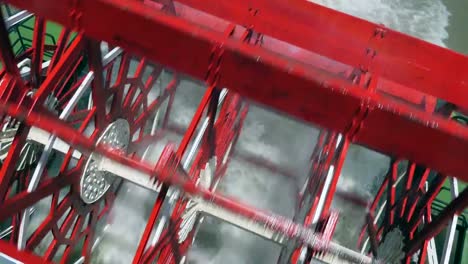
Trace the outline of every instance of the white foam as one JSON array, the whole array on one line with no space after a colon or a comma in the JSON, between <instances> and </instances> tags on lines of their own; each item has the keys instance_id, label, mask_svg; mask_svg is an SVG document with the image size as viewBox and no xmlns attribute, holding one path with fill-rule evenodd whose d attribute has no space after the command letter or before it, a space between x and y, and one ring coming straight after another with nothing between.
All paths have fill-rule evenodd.
<instances>
[{"instance_id":1,"label":"white foam","mask_svg":"<svg viewBox=\"0 0 468 264\"><path fill-rule=\"evenodd\" d=\"M443 41L448 38L448 33L446 29L449 24L449 19L450 13L441 0L343 0L308 0L316 3L377 23L381 23L391 28L414 36L425 40L440 46L445 46Z\"/></svg>"}]
</instances>

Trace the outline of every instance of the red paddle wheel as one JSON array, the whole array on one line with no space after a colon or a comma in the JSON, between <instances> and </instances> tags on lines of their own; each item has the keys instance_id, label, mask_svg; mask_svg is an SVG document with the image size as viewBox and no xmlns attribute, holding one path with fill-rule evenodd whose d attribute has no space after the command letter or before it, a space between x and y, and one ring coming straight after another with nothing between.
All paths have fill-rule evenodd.
<instances>
[{"instance_id":1,"label":"red paddle wheel","mask_svg":"<svg viewBox=\"0 0 468 264\"><path fill-rule=\"evenodd\" d=\"M89 263L103 233L112 220L107 217L124 181L148 189L156 197L133 255L133 263L185 263L205 217L215 218L279 245L278 263L314 263L319 260L329 263L425 263L432 239L468 205L467 190L456 191L453 200L436 216L431 214L431 205L445 182L468 181L465 157L468 147L468 128L450 117L453 113L467 108L468 59L462 55L354 17L305 1L261 1L239 3L230 1L135 1L127 0L25 1L9 0L5 2L25 10L1 18L0 31L0 109L2 121L0 187L1 259L34 263L39 257L43 262ZM283 216L239 201L217 190L234 159L291 178L295 177L286 166L261 157L244 155L237 147L251 105L266 109L275 115L288 118L318 132L304 176L299 180L295 207L291 216ZM383 153L392 160L373 201L368 202L359 194L346 192L338 186L351 151L357 145ZM335 235L343 211L332 204L336 197L358 205L366 215L357 249L340 244ZM194 95L189 99L198 103L189 123L174 122L174 100L189 101L180 91L187 91L186 83L202 88L203 96ZM31 47L18 52L9 35L13 27L31 18L34 24ZM164 150L155 157L154 144L165 144ZM57 37L56 43L49 43L46 38L53 32ZM171 144L162 139L169 135L177 135Z\"/></svg>"}]
</instances>

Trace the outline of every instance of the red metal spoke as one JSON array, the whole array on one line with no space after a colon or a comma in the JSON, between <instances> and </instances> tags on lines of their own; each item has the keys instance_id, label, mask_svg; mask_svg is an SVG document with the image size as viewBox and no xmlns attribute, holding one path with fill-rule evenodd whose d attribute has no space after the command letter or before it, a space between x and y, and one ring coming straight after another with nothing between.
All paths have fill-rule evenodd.
<instances>
[{"instance_id":1,"label":"red metal spoke","mask_svg":"<svg viewBox=\"0 0 468 264\"><path fill-rule=\"evenodd\" d=\"M18 129L17 136L14 138L6 158L2 164L0 171L0 200L5 201L7 197L6 196L10 186L10 184L15 176L16 170L16 165L22 150L26 142L26 138L29 131L28 127L21 125ZM0 213L1 214L5 213L5 210L1 210ZM4 219L1 216L0 219Z\"/></svg>"},{"instance_id":2,"label":"red metal spoke","mask_svg":"<svg viewBox=\"0 0 468 264\"><path fill-rule=\"evenodd\" d=\"M79 176L79 172L75 172L68 175L63 175L52 178L45 181L35 190L29 193L24 191L5 201L0 207L2 209L0 213L0 219L2 220L9 216L14 214L14 212L20 212L25 209L30 207L36 203L43 198L47 197L55 192L59 189L69 185L77 180Z\"/></svg>"},{"instance_id":3,"label":"red metal spoke","mask_svg":"<svg viewBox=\"0 0 468 264\"><path fill-rule=\"evenodd\" d=\"M61 227L55 226L52 227L53 240L51 244L49 246L44 255L45 260L52 260L55 255L56 255L60 245L66 243L67 243L65 236L78 216L74 210L70 210L65 219Z\"/></svg>"},{"instance_id":4,"label":"red metal spoke","mask_svg":"<svg viewBox=\"0 0 468 264\"><path fill-rule=\"evenodd\" d=\"M312 223L312 219L316 209L317 204L319 199L317 195L323 190L323 186L325 181L324 174L330 167L335 150L334 146L336 146L337 134L335 133L328 133L321 131L318 141L311 156L311 166L309 180L306 187L306 193L310 193L314 198L314 200L312 204L308 215L306 216L305 223L308 224ZM301 197L301 205L304 205L303 199ZM325 158L321 157L325 155Z\"/></svg>"},{"instance_id":5,"label":"red metal spoke","mask_svg":"<svg viewBox=\"0 0 468 264\"><path fill-rule=\"evenodd\" d=\"M158 197L153 207L147 223L143 234L140 240L139 245L136 252L132 263L134 264L141 263L145 250L147 244L155 223L157 218L159 214L163 203L167 194L168 188L163 186L160 191L158 195Z\"/></svg>"},{"instance_id":6,"label":"red metal spoke","mask_svg":"<svg viewBox=\"0 0 468 264\"><path fill-rule=\"evenodd\" d=\"M328 211L331 205L331 200L327 201L337 189L332 187L334 180L337 180L341 172L341 167L347 152L347 143L342 140L338 134L321 131L317 143L311 156L311 169L309 178L305 192L302 196L310 195L311 199L307 200L301 197L299 212L306 208L308 211L304 219L300 219L306 226L310 226L316 221L317 214L320 214L318 220L320 222L314 223L318 226L321 221L328 217ZM291 256L291 263L297 262L302 250L302 245L298 244ZM333 178L328 191L324 188L327 175L332 167L333 165ZM326 192L326 199L323 208L320 213L318 206L320 197L322 192ZM319 253L308 246L306 254L306 262L314 255ZM283 250L282 254L290 254ZM341 140L339 145L337 140ZM281 255L279 261L283 259ZM318 230L316 226L316 232Z\"/></svg>"},{"instance_id":7,"label":"red metal spoke","mask_svg":"<svg viewBox=\"0 0 468 264\"><path fill-rule=\"evenodd\" d=\"M70 210L70 211L61 226L57 226L53 227L52 232L53 230L54 240L59 244L70 244L71 240L67 238L66 239L67 232L68 233L75 223L75 222L79 217L78 213L74 210Z\"/></svg>"},{"instance_id":8,"label":"red metal spoke","mask_svg":"<svg viewBox=\"0 0 468 264\"><path fill-rule=\"evenodd\" d=\"M164 229L159 240L155 245L150 247L148 249L143 257L143 259L142 263L149 263L155 259L158 253L160 253L163 248L169 243L170 236L175 235L169 232L171 230L167 229Z\"/></svg>"},{"instance_id":9,"label":"red metal spoke","mask_svg":"<svg viewBox=\"0 0 468 264\"><path fill-rule=\"evenodd\" d=\"M178 233L181 227L180 226L183 220L180 216L181 216L187 205L187 201L185 199L181 199L176 204L172 213L168 227L166 228L168 236L168 240L159 252L158 251L150 252L151 255L160 254L160 256L157 263L179 263L181 255L185 255L188 248L189 242L192 237L193 238L195 232L192 230L184 242L180 244L177 240L179 237ZM196 171L195 166L192 166L191 172ZM199 154L198 157L202 157Z\"/></svg>"},{"instance_id":10,"label":"red metal spoke","mask_svg":"<svg viewBox=\"0 0 468 264\"><path fill-rule=\"evenodd\" d=\"M94 72L94 78L92 84L92 98L94 107L95 106L102 111L96 111L96 118L95 122L98 130L104 129L104 127L108 122L105 110L107 106L106 103L106 99L109 98L109 92L111 91L106 91L104 86L103 67L101 57L101 52L100 47L98 42L91 40L86 40L86 46L88 53L88 59L90 70Z\"/></svg>"},{"instance_id":11,"label":"red metal spoke","mask_svg":"<svg viewBox=\"0 0 468 264\"><path fill-rule=\"evenodd\" d=\"M71 88L66 92L64 92L71 79L74 75L76 71L83 59L81 56L75 63L65 78L62 82L62 85L58 87L58 89L54 92L54 96L59 100L59 102L63 103L70 98L73 94L73 93L78 86L79 82Z\"/></svg>"},{"instance_id":12,"label":"red metal spoke","mask_svg":"<svg viewBox=\"0 0 468 264\"><path fill-rule=\"evenodd\" d=\"M6 73L10 74L15 78L19 79L20 75L19 70L15 61L15 59L12 47L9 38L8 39L9 34L4 22L5 21L2 12L0 12L0 58L2 63L3 61L3 66Z\"/></svg>"},{"instance_id":13,"label":"red metal spoke","mask_svg":"<svg viewBox=\"0 0 468 264\"><path fill-rule=\"evenodd\" d=\"M226 101L226 107L222 107L219 116L224 117L224 122L222 118L217 119L216 129L218 136L217 140L216 155L220 162L216 169L214 182L218 181L220 177L224 176L225 173L231 159L234 155L235 147L246 118L248 110L248 104L242 101L239 95L235 94L228 94ZM227 153L228 155L224 165L223 159ZM226 152L230 150L230 154ZM231 150L230 148L231 143Z\"/></svg>"},{"instance_id":14,"label":"red metal spoke","mask_svg":"<svg viewBox=\"0 0 468 264\"><path fill-rule=\"evenodd\" d=\"M209 118L207 130L205 139L202 148L206 151L205 158L202 162L207 163L209 158L216 156L216 138L217 136L214 128L216 120L215 121L216 117L220 94L221 90L219 88L215 88L212 93L210 98L210 102L208 103L207 112L207 117Z\"/></svg>"},{"instance_id":15,"label":"red metal spoke","mask_svg":"<svg viewBox=\"0 0 468 264\"><path fill-rule=\"evenodd\" d=\"M162 73L163 67L159 65L156 65L152 71L148 79L144 85L144 89L148 91L152 88L155 83ZM177 76L176 75L175 78L173 79L177 79ZM175 73L173 74L177 75Z\"/></svg>"},{"instance_id":16,"label":"red metal spoke","mask_svg":"<svg viewBox=\"0 0 468 264\"><path fill-rule=\"evenodd\" d=\"M396 193L396 186L395 186L399 176L398 173L398 166L400 162L401 161L393 161L390 168L389 167L389 172L387 176L388 177L387 192L386 204L385 211L385 216L383 224L385 227L384 232L388 232L390 228L394 223L395 219L395 208L396 197L395 199Z\"/></svg>"},{"instance_id":17,"label":"red metal spoke","mask_svg":"<svg viewBox=\"0 0 468 264\"><path fill-rule=\"evenodd\" d=\"M57 47L52 57L50 62L49 67L47 70L47 75L49 75L60 59L63 55L63 54L67 47L68 42L70 35L71 31L67 29L63 29L60 34L58 41Z\"/></svg>"},{"instance_id":18,"label":"red metal spoke","mask_svg":"<svg viewBox=\"0 0 468 264\"><path fill-rule=\"evenodd\" d=\"M159 108L164 101L169 97L169 101L171 96L176 88L179 82L177 79L173 79L169 84L167 88L165 88L163 92L159 95L157 99L150 104L145 111L136 117L135 124L136 127L139 127L145 124L149 117L153 114L155 110Z\"/></svg>"},{"instance_id":19,"label":"red metal spoke","mask_svg":"<svg viewBox=\"0 0 468 264\"><path fill-rule=\"evenodd\" d=\"M214 86L209 86L206 91L198 107L196 112L193 117L191 122L177 150L177 156L181 158L185 152L189 144L190 140L191 140L200 121L207 105L211 97L212 93L215 88Z\"/></svg>"},{"instance_id":20,"label":"red metal spoke","mask_svg":"<svg viewBox=\"0 0 468 264\"><path fill-rule=\"evenodd\" d=\"M413 216L409 222L408 221L408 225L410 232L414 232L422 220L422 218L425 208L431 205L433 201L436 197L444 184L448 176L441 175L437 175L435 179L431 182L427 191L422 196L419 200L419 203L414 211Z\"/></svg>"},{"instance_id":21,"label":"red metal spoke","mask_svg":"<svg viewBox=\"0 0 468 264\"><path fill-rule=\"evenodd\" d=\"M27 92L27 90L23 84L22 83L20 79L16 78L15 78L9 74L5 74L2 78L1 80L0 87L0 96L1 100L9 100L15 102L20 101L22 97L24 97ZM4 117L3 115L1 121L5 123Z\"/></svg>"},{"instance_id":22,"label":"red metal spoke","mask_svg":"<svg viewBox=\"0 0 468 264\"><path fill-rule=\"evenodd\" d=\"M436 235L436 234L440 233L447 223L453 216L455 214L459 215L468 205L468 188L464 188L466 189L456 198L432 221L425 225L423 229L415 234L413 240L409 242L406 246L407 251L410 255L416 252L421 246L424 242L430 239Z\"/></svg>"},{"instance_id":23,"label":"red metal spoke","mask_svg":"<svg viewBox=\"0 0 468 264\"><path fill-rule=\"evenodd\" d=\"M85 218L81 216L78 216L78 218L73 228L72 235L71 233L70 241L74 241L78 240L78 235L79 237L82 228L85 223ZM74 248L71 244L73 243L69 242L69 244L65 250L61 258L65 260L70 258L70 253L71 255L72 251Z\"/></svg>"},{"instance_id":24,"label":"red metal spoke","mask_svg":"<svg viewBox=\"0 0 468 264\"><path fill-rule=\"evenodd\" d=\"M58 85L72 73L70 72L74 67L79 59L83 46L83 36L78 35L65 52L63 56L59 60L56 65L47 76L47 77L34 95L34 100L36 104L41 103L51 94Z\"/></svg>"},{"instance_id":25,"label":"red metal spoke","mask_svg":"<svg viewBox=\"0 0 468 264\"><path fill-rule=\"evenodd\" d=\"M344 164L345 158L346 157L350 142L347 137L345 137L341 140L343 141L338 151L338 155L336 160L334 163L334 173L332 181L330 185L330 188L326 198L324 207L322 215L328 215L331 205L333 198L335 195L336 187L338 183L339 177L340 177L342 168Z\"/></svg>"},{"instance_id":26,"label":"red metal spoke","mask_svg":"<svg viewBox=\"0 0 468 264\"><path fill-rule=\"evenodd\" d=\"M47 234L55 226L57 222L66 212L69 209L73 202L70 194L67 194L58 206L56 210L53 211L53 214L48 215L48 216L40 225L37 229L31 236L27 242L26 248L30 250L36 248L41 241ZM57 193L53 195L58 195Z\"/></svg>"},{"instance_id":27,"label":"red metal spoke","mask_svg":"<svg viewBox=\"0 0 468 264\"><path fill-rule=\"evenodd\" d=\"M197 181L200 176L201 170L205 169L211 157L216 157L216 164L214 170L214 177L211 181L210 190L214 191L214 187L219 180L223 177L226 170L228 161L223 165L225 155L229 155L228 160L232 154L232 150L228 153L230 143L234 149L245 115L241 113L241 100L239 96L235 94L228 93L219 112L219 116L215 121L212 128L216 138L210 138L208 134L205 134L203 139L204 143L197 155L190 169L189 174L192 178L192 181ZM181 244L178 249L179 254L186 255L193 238L196 234L197 227L196 226L199 221L195 221L195 225ZM181 209L174 209L172 214L171 219L180 219L187 205L187 201L182 200L178 202L176 207ZM213 110L209 109L213 104L217 107L219 99L211 99L209 104L207 117L214 120L215 115ZM180 224L175 227L178 232L181 229ZM177 232L172 239L179 237ZM179 263L176 257L175 263ZM169 256L173 257L172 251ZM238 130L235 125L239 125ZM172 243L170 247L174 247Z\"/></svg>"},{"instance_id":28,"label":"red metal spoke","mask_svg":"<svg viewBox=\"0 0 468 264\"><path fill-rule=\"evenodd\" d=\"M33 47L33 51L31 65L31 84L33 88L38 88L40 84L42 77L42 64L43 60L44 46L46 26L45 19L40 17L36 17L34 29L33 41L32 45Z\"/></svg>"},{"instance_id":29,"label":"red metal spoke","mask_svg":"<svg viewBox=\"0 0 468 264\"><path fill-rule=\"evenodd\" d=\"M159 259L158 258L158 263L174 263L172 264L180 263L181 255L181 251L180 253L181 248L176 238L177 238L175 232L177 229L177 225L172 223L172 218L167 229L175 231L170 232L169 239L168 243L165 246L161 251L161 255Z\"/></svg>"},{"instance_id":30,"label":"red metal spoke","mask_svg":"<svg viewBox=\"0 0 468 264\"><path fill-rule=\"evenodd\" d=\"M163 185L153 208L141 240L134 258L133 263L139 263L141 260L144 253L145 248L156 220L159 214L162 204L165 200L168 189L168 185ZM182 157L198 125L211 96L214 86L210 86L205 93L197 110L178 148L176 155L180 158Z\"/></svg>"},{"instance_id":31,"label":"red metal spoke","mask_svg":"<svg viewBox=\"0 0 468 264\"><path fill-rule=\"evenodd\" d=\"M167 129L169 123L169 119L170 115L172 109L175 96L176 86L171 92L169 96L169 100L168 103L161 127L164 129ZM179 77L177 73L174 73L173 81L174 80L179 80Z\"/></svg>"},{"instance_id":32,"label":"red metal spoke","mask_svg":"<svg viewBox=\"0 0 468 264\"><path fill-rule=\"evenodd\" d=\"M145 94L142 94L140 91L140 93L136 98L135 102L134 103L131 107L130 110L133 116L137 116L142 114L146 112L148 112L147 109L147 98Z\"/></svg>"},{"instance_id":33,"label":"red metal spoke","mask_svg":"<svg viewBox=\"0 0 468 264\"><path fill-rule=\"evenodd\" d=\"M372 211L369 211L366 217L367 229L367 231L369 235L369 238L371 246L371 251L373 255L373 256L377 257L378 242L377 237L377 231L374 224L374 217Z\"/></svg>"},{"instance_id":34,"label":"red metal spoke","mask_svg":"<svg viewBox=\"0 0 468 264\"><path fill-rule=\"evenodd\" d=\"M25 171L18 171L16 174L17 184L15 192L10 187L10 192L6 196L10 197L23 191L29 183L30 179L30 175L28 170L23 170ZM19 235L20 230L19 226L22 220L22 215L18 213L18 214L13 215L11 218L11 222L12 231L10 235L10 242L14 244L17 240Z\"/></svg>"},{"instance_id":35,"label":"red metal spoke","mask_svg":"<svg viewBox=\"0 0 468 264\"><path fill-rule=\"evenodd\" d=\"M174 226L171 228L167 228L163 230L161 236L159 240L155 245L150 247L146 252L141 263L149 263L155 260L156 257L158 257L158 263L162 262L163 263L179 263L179 261L175 262L173 259L174 255L172 247L174 247L174 242L178 243L174 239L176 236L176 228L173 228L178 226L182 220L178 219L175 223L168 224ZM171 222L174 220L170 220Z\"/></svg>"},{"instance_id":36,"label":"red metal spoke","mask_svg":"<svg viewBox=\"0 0 468 264\"><path fill-rule=\"evenodd\" d=\"M82 110L74 111L67 120L69 122L72 124L79 123L84 123L86 124L90 121L86 122L83 121L87 120L90 120L95 114L95 108L91 108L93 109L86 109Z\"/></svg>"},{"instance_id":37,"label":"red metal spoke","mask_svg":"<svg viewBox=\"0 0 468 264\"><path fill-rule=\"evenodd\" d=\"M407 212L406 218L405 218L408 223L412 217L421 196L425 184L430 173L430 169L425 169L423 174L420 180L420 183L417 189L414 190L414 194L413 192L410 197L409 204L411 205Z\"/></svg>"},{"instance_id":38,"label":"red metal spoke","mask_svg":"<svg viewBox=\"0 0 468 264\"><path fill-rule=\"evenodd\" d=\"M24 251L19 250L14 246L10 244L3 242L5 241L0 240L0 252L8 252L8 254L16 259L25 263L36 263L51 264L51 263L39 257L34 255L35 254L28 253Z\"/></svg>"},{"instance_id":39,"label":"red metal spoke","mask_svg":"<svg viewBox=\"0 0 468 264\"><path fill-rule=\"evenodd\" d=\"M408 166L407 171L405 175L405 180L406 178L404 189L401 194L400 196L399 209L400 209L399 218L403 218L404 215L407 208L406 205L407 207L408 198L410 194L410 190L412 189L413 185L413 180L416 167L416 163L409 163Z\"/></svg>"},{"instance_id":40,"label":"red metal spoke","mask_svg":"<svg viewBox=\"0 0 468 264\"><path fill-rule=\"evenodd\" d=\"M111 115L114 116L120 115L124 112L120 106L123 100L125 91L125 85L128 80L128 71L130 63L131 57L125 52L121 57L120 63L118 67L118 75L116 80L116 84L114 86L105 86L106 88L115 89L114 95L115 97L112 103L111 108ZM112 71L107 73L109 77L107 77L109 85L110 85L110 79L114 77L112 77ZM112 67L115 67L116 62L115 61L111 63Z\"/></svg>"},{"instance_id":41,"label":"red metal spoke","mask_svg":"<svg viewBox=\"0 0 468 264\"><path fill-rule=\"evenodd\" d=\"M388 181L389 181L389 177L385 177L385 178L382 183L378 190L376 195L373 201L370 206L370 211L375 211L376 208L384 192L387 187Z\"/></svg>"},{"instance_id":42,"label":"red metal spoke","mask_svg":"<svg viewBox=\"0 0 468 264\"><path fill-rule=\"evenodd\" d=\"M19 225L21 221L21 215L16 215L12 217L11 225L13 229L12 230L9 241L13 244L17 241L19 233Z\"/></svg>"},{"instance_id":43,"label":"red metal spoke","mask_svg":"<svg viewBox=\"0 0 468 264\"><path fill-rule=\"evenodd\" d=\"M140 86L140 80L136 79L133 79L129 80L130 87L129 87L124 99L123 103L122 108L123 109L127 111L131 111L133 115L138 114L139 107L143 102L142 100L144 96L141 92Z\"/></svg>"},{"instance_id":44,"label":"red metal spoke","mask_svg":"<svg viewBox=\"0 0 468 264\"><path fill-rule=\"evenodd\" d=\"M87 77L85 76L84 76L73 85L69 88L68 87L68 91L67 91L62 94L60 93L65 90L61 90L64 88L65 88L65 83L62 87L55 95L58 101L57 107L63 108L68 102L72 97L82 83L82 81Z\"/></svg>"},{"instance_id":45,"label":"red metal spoke","mask_svg":"<svg viewBox=\"0 0 468 264\"><path fill-rule=\"evenodd\" d=\"M133 104L134 98L136 92L143 93L143 90L141 90L143 84L141 81L142 75L145 69L146 65L146 59L142 58L139 62L135 73L133 77L135 81L131 82L131 85L126 95L122 106L124 109L129 107Z\"/></svg>"},{"instance_id":46,"label":"red metal spoke","mask_svg":"<svg viewBox=\"0 0 468 264\"><path fill-rule=\"evenodd\" d=\"M100 220L106 217L108 213L110 210L111 209L116 197L116 195L119 191L121 186L120 182L115 189L116 190L108 191L103 199L104 200L100 202L104 204L104 207L100 212L98 208L95 209L98 219Z\"/></svg>"},{"instance_id":47,"label":"red metal spoke","mask_svg":"<svg viewBox=\"0 0 468 264\"><path fill-rule=\"evenodd\" d=\"M224 155L228 149L227 143L232 141L233 137L229 135L233 131L231 126L235 124L228 120L236 120L239 115L235 107L239 107L239 100L238 96L233 96L228 94L222 106L220 114L213 127L214 130L219 136L213 144L216 144L216 153L212 153L217 156L218 164L222 162ZM176 246L174 243L179 244L176 242L169 242L161 252L160 261L174 261L174 256L177 260L179 254L184 255L188 247L188 242L185 242L177 247L178 254L174 255L174 247ZM192 174L198 174L200 169L204 167L209 157L210 158L208 145L202 143L202 148L196 157L190 170ZM179 219L186 205L186 202L178 202L176 208L181 208L181 210L175 208L172 214L171 219ZM136 258L140 253L144 244L142 242L146 240L150 233L145 231L144 236L140 243L138 254L137 253ZM156 213L150 216L151 223L147 223L147 227L154 224L153 220L157 216L156 211L159 212L160 208L156 208L152 213ZM160 207L165 196L159 196L156 206ZM215 168L216 172L214 182L219 176L220 171ZM201 104L199 109L204 109L208 104ZM170 240L174 240L178 235L174 233ZM194 229L189 233L189 237L193 237ZM155 252L151 253L145 253L145 256L149 254L154 257ZM208 140L207 134L204 137L204 143ZM206 91L205 96L210 95L210 91ZM176 225L175 229L178 230L180 229L179 225ZM134 263L140 261L135 258ZM219 168L219 164L215 167ZM166 190L164 186L162 190ZM214 113L209 111L212 115ZM210 104L213 103L212 99ZM213 116L210 117L214 119Z\"/></svg>"},{"instance_id":48,"label":"red metal spoke","mask_svg":"<svg viewBox=\"0 0 468 264\"><path fill-rule=\"evenodd\" d=\"M422 264L426 263L427 251L429 250L427 249L429 242L429 240L425 240L420 250L418 260L418 264ZM432 216L431 211L431 207L427 207L426 211L425 216L426 219L430 219Z\"/></svg>"},{"instance_id":49,"label":"red metal spoke","mask_svg":"<svg viewBox=\"0 0 468 264\"><path fill-rule=\"evenodd\" d=\"M93 212L90 213L88 225L84 232L88 233L87 234L85 238L82 250L82 255L85 256L85 261L83 262L87 264L90 263L91 252L94 240L95 233L94 229L98 221L98 213L97 213L93 211Z\"/></svg>"}]
</instances>

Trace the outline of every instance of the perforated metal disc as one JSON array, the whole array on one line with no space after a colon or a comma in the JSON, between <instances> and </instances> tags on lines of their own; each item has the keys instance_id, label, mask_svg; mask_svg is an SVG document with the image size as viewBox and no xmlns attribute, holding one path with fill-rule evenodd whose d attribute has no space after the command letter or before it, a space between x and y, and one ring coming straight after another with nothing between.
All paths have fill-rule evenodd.
<instances>
[{"instance_id":1,"label":"perforated metal disc","mask_svg":"<svg viewBox=\"0 0 468 264\"><path fill-rule=\"evenodd\" d=\"M80 182L80 195L82 200L86 203L90 204L95 202L101 198L108 190L115 178L115 176L108 172L98 170L98 164L99 160L93 153L89 158L85 166ZM105 144L114 149L117 149L126 152L127 150L130 139L130 127L128 122L123 119L119 119L108 126L97 142L99 144Z\"/></svg>"}]
</instances>

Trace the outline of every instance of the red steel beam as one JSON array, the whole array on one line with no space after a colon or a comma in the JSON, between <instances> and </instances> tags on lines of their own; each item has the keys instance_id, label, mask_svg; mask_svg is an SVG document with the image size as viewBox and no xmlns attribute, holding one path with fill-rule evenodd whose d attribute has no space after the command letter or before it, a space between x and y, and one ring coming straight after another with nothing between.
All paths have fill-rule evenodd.
<instances>
[{"instance_id":1,"label":"red steel beam","mask_svg":"<svg viewBox=\"0 0 468 264\"><path fill-rule=\"evenodd\" d=\"M378 72L379 76L453 103L466 108L468 103L468 60L466 56L359 18L313 3L302 0L247 0L241 1L219 0L176 0L178 2L245 26L253 26L256 31L308 50L318 53L335 60L358 68L366 64L365 50L371 49L376 51L376 56L372 59L368 68L372 72ZM379 38L376 33L381 29L385 32L383 38Z\"/></svg>"},{"instance_id":2,"label":"red steel beam","mask_svg":"<svg viewBox=\"0 0 468 264\"><path fill-rule=\"evenodd\" d=\"M330 73L337 74L346 78L350 78L349 74L355 69L355 67L341 63L319 54L296 46L278 39L262 34L255 32L256 28L252 28L255 33L253 33L251 39L258 40L262 40L256 45L260 45L264 48L287 57L326 71ZM415 105L420 105L424 102L428 110L432 110L435 105L435 98L425 95L419 91L408 88L391 80L385 79L380 76L374 77L379 74L374 74L373 78L373 82L377 84L377 89L379 92L402 98L406 101ZM218 32L224 32L230 23L223 19L183 4L176 3L175 8L177 15L185 20ZM150 0L145 0L144 3L157 9L162 8ZM240 29L238 35L243 31ZM361 48L362 51L367 48ZM362 58L361 54L358 58Z\"/></svg>"},{"instance_id":3,"label":"red steel beam","mask_svg":"<svg viewBox=\"0 0 468 264\"><path fill-rule=\"evenodd\" d=\"M255 32L256 28L253 27L254 32L251 38L255 40L262 40L256 45L260 45L264 48L287 57L324 70L330 73L338 74L346 78L350 77L349 75L355 67L338 62L322 55L299 47L278 39L262 34ZM399 83L380 77L374 77L379 74L374 74L373 78L373 82L377 83L377 90L381 92L402 98L407 102L417 105L421 105L424 101L427 109L432 110L435 105L435 99L431 96L426 96L419 91L407 88ZM224 32L226 28L231 22L225 20L221 18L177 2L174 5L178 16L188 21L219 32ZM159 10L160 7L153 2L155 0L145 0L144 3ZM367 49L362 46L361 51ZM358 58L362 60L362 53Z\"/></svg>"},{"instance_id":4,"label":"red steel beam","mask_svg":"<svg viewBox=\"0 0 468 264\"><path fill-rule=\"evenodd\" d=\"M22 262L20 263L31 264L41 263L46 264L51 262L46 261L42 258L34 255L29 252L22 251L18 250L16 246L9 244L4 241L0 240L0 255L1 253L5 254L15 260L20 261ZM5 262L8 263L14 263L10 260L12 262ZM1 261L2 257L0 257Z\"/></svg>"},{"instance_id":5,"label":"red steel beam","mask_svg":"<svg viewBox=\"0 0 468 264\"><path fill-rule=\"evenodd\" d=\"M142 2L119 0L80 0L75 7L64 1L49 1L33 0L29 1L9 0L8 2L86 34L92 37L103 40L149 58L199 79L205 79L209 66L213 48L217 45L222 46L223 55L217 68L219 72L219 86L228 88L235 92L303 120L314 123L341 133L347 133L350 127L358 128L351 136L352 142L366 146L378 151L404 158L429 166L441 172L468 180L468 168L464 159L468 145L468 130L460 125L382 96L360 88L342 79L259 47L246 44L234 39L226 39L222 34L195 25L181 19L147 7ZM355 120L356 113L363 111L362 120Z\"/></svg>"}]
</instances>

